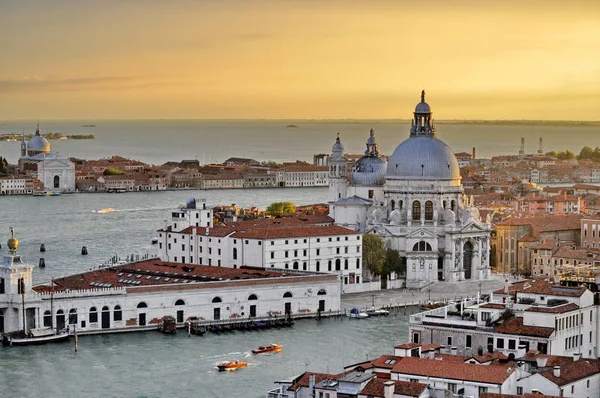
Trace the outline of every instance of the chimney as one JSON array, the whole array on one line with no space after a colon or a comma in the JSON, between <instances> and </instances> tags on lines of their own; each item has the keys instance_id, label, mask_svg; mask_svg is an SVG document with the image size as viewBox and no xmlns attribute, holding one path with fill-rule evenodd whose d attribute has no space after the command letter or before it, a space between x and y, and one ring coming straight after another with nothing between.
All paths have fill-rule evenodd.
<instances>
[{"instance_id":1,"label":"chimney","mask_svg":"<svg viewBox=\"0 0 600 398\"><path fill-rule=\"evenodd\" d=\"M312 373L309 377L309 389L312 390L314 388L315 384L315 375L313 374Z\"/></svg>"},{"instance_id":2,"label":"chimney","mask_svg":"<svg viewBox=\"0 0 600 398\"><path fill-rule=\"evenodd\" d=\"M472 149L472 159L475 160L476 156L476 149L474 146Z\"/></svg>"},{"instance_id":3,"label":"chimney","mask_svg":"<svg viewBox=\"0 0 600 398\"><path fill-rule=\"evenodd\" d=\"M524 369L524 362L522 361L518 361L517 363L517 367L522 370Z\"/></svg>"},{"instance_id":4,"label":"chimney","mask_svg":"<svg viewBox=\"0 0 600 398\"><path fill-rule=\"evenodd\" d=\"M441 345L439 349L439 353L442 354L447 354L446 349L447 348L443 345Z\"/></svg>"},{"instance_id":5,"label":"chimney","mask_svg":"<svg viewBox=\"0 0 600 398\"><path fill-rule=\"evenodd\" d=\"M384 383L384 398L392 398L394 397L395 387L395 382L393 381L388 381Z\"/></svg>"},{"instance_id":6,"label":"chimney","mask_svg":"<svg viewBox=\"0 0 600 398\"><path fill-rule=\"evenodd\" d=\"M209 234L209 227L206 227L205 231L205 235L208 236Z\"/></svg>"},{"instance_id":7,"label":"chimney","mask_svg":"<svg viewBox=\"0 0 600 398\"><path fill-rule=\"evenodd\" d=\"M553 371L553 373L554 377L559 378L561 377L560 366L554 366Z\"/></svg>"},{"instance_id":8,"label":"chimney","mask_svg":"<svg viewBox=\"0 0 600 398\"><path fill-rule=\"evenodd\" d=\"M450 352L451 355L457 355L457 347L453 347L455 346L451 347Z\"/></svg>"},{"instance_id":9,"label":"chimney","mask_svg":"<svg viewBox=\"0 0 600 398\"><path fill-rule=\"evenodd\" d=\"M581 353L574 353L573 356L573 360L574 362L579 360L581 356Z\"/></svg>"},{"instance_id":10,"label":"chimney","mask_svg":"<svg viewBox=\"0 0 600 398\"><path fill-rule=\"evenodd\" d=\"M509 293L509 280L507 279L505 279L504 292L507 296Z\"/></svg>"},{"instance_id":11,"label":"chimney","mask_svg":"<svg viewBox=\"0 0 600 398\"><path fill-rule=\"evenodd\" d=\"M525 356L526 352L526 345L519 345L518 348L517 354L517 358L523 358Z\"/></svg>"},{"instance_id":12,"label":"chimney","mask_svg":"<svg viewBox=\"0 0 600 398\"><path fill-rule=\"evenodd\" d=\"M547 363L547 357L537 357L536 359L536 363L538 368L542 368L546 367Z\"/></svg>"}]
</instances>

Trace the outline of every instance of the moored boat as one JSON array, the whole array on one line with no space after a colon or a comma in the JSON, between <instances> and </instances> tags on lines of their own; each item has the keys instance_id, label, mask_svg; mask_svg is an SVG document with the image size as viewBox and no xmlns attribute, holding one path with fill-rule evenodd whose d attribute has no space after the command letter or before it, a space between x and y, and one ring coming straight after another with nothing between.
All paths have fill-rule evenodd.
<instances>
[{"instance_id":1,"label":"moored boat","mask_svg":"<svg viewBox=\"0 0 600 398\"><path fill-rule=\"evenodd\" d=\"M364 318L368 318L369 316L368 314L360 310L360 309L356 307L352 309L348 315L351 318L361 319Z\"/></svg>"},{"instance_id":2,"label":"moored boat","mask_svg":"<svg viewBox=\"0 0 600 398\"><path fill-rule=\"evenodd\" d=\"M5 346L18 346L39 345L43 344L65 342L69 340L71 336L67 331L56 333L53 329L47 328L42 328L40 329L30 329L28 333L26 334L21 331L21 333L8 333L3 335L2 340L2 344Z\"/></svg>"},{"instance_id":3,"label":"moored boat","mask_svg":"<svg viewBox=\"0 0 600 398\"><path fill-rule=\"evenodd\" d=\"M221 362L216 365L219 370L220 371L224 371L235 370L239 368L246 367L248 366L248 363L243 361L235 360L231 360L233 361L225 361Z\"/></svg>"},{"instance_id":4,"label":"moored boat","mask_svg":"<svg viewBox=\"0 0 600 398\"><path fill-rule=\"evenodd\" d=\"M174 317L172 316L164 316L161 322L158 327L159 331L165 334L175 334L176 332L176 321Z\"/></svg>"},{"instance_id":5,"label":"moored boat","mask_svg":"<svg viewBox=\"0 0 600 398\"><path fill-rule=\"evenodd\" d=\"M151 240L151 243L154 244L158 244L159 240L157 237L153 237Z\"/></svg>"},{"instance_id":6,"label":"moored boat","mask_svg":"<svg viewBox=\"0 0 600 398\"><path fill-rule=\"evenodd\" d=\"M272 344L265 346L261 346L256 349L253 349L252 352L254 354L258 354L272 352L277 352L281 351L283 345L279 344Z\"/></svg>"}]
</instances>

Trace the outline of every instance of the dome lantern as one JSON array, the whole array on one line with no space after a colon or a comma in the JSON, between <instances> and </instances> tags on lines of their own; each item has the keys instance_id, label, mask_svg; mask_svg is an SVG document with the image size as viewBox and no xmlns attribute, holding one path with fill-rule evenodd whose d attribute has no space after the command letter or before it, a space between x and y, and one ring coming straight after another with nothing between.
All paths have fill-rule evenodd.
<instances>
[{"instance_id":1,"label":"dome lantern","mask_svg":"<svg viewBox=\"0 0 600 398\"><path fill-rule=\"evenodd\" d=\"M421 102L416 105L414 113L414 118L411 124L411 128L410 133L411 136L421 136L436 137L436 130L433 122L431 109L429 105L425 101L425 90L422 90L421 95Z\"/></svg>"},{"instance_id":2,"label":"dome lantern","mask_svg":"<svg viewBox=\"0 0 600 398\"><path fill-rule=\"evenodd\" d=\"M19 245L19 241L14 237L14 231L12 227L10 227L11 238L8 239L7 244L9 251L11 255L16 255L17 249Z\"/></svg>"}]
</instances>

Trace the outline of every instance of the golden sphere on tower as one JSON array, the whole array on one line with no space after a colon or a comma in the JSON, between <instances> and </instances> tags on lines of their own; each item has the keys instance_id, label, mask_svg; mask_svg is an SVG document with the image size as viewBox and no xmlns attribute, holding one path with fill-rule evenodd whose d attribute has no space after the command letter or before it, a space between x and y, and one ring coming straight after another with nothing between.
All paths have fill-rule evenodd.
<instances>
[{"instance_id":1,"label":"golden sphere on tower","mask_svg":"<svg viewBox=\"0 0 600 398\"><path fill-rule=\"evenodd\" d=\"M12 237L7 241L8 248L12 251L16 250L17 249L19 245L19 241L16 238Z\"/></svg>"}]
</instances>

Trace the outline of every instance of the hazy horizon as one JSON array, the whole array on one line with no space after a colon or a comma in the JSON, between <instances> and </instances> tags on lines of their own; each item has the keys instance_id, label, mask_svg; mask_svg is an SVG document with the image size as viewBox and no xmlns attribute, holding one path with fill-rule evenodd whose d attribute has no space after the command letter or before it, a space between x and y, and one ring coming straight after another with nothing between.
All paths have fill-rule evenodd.
<instances>
[{"instance_id":1,"label":"hazy horizon","mask_svg":"<svg viewBox=\"0 0 600 398\"><path fill-rule=\"evenodd\" d=\"M0 71L0 120L407 120L411 115L423 88L437 120L542 120L599 121L600 117L600 55L596 48L600 38L600 2L595 0L568 1L465 0L449 1L366 0L351 2L339 0L274 1L270 0L182 0L160 1L110 0L98 2L32 0L1 3L0 25L2 64Z\"/></svg>"}]
</instances>

